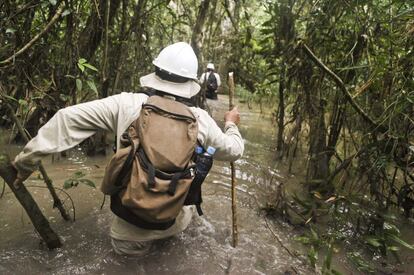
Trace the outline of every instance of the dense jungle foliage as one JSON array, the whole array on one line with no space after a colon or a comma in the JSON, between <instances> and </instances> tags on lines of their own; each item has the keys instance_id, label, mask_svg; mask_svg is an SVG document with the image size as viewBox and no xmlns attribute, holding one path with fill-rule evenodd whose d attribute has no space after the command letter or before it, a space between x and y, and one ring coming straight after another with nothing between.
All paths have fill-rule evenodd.
<instances>
[{"instance_id":1,"label":"dense jungle foliage","mask_svg":"<svg viewBox=\"0 0 414 275\"><path fill-rule=\"evenodd\" d=\"M269 202L268 211L308 230L299 241L310 247L308 257L312 265L328 275L336 272L331 264L332 255L341 246L347 251L349 259L363 272L378 272L383 259L400 262L399 249L413 249L398 228L412 220L414 203L414 120L414 2L402 0L308 0L251 1L239 0L62 0L2 0L0 4L0 91L3 103L10 103L28 132L33 135L59 108L127 91L138 91L140 76L153 70L151 62L161 48L173 42L184 41L190 42L199 58L199 75L208 62L214 62L223 80L229 71L234 71L239 95L252 106L274 114L276 131L275 158L280 162L293 163L300 158L306 158L305 195L287 194L282 187L273 201ZM0 126L16 128L6 105L0 105ZM296 153L301 145L308 151L305 156ZM9 140L20 140L16 130ZM319 250L324 251L324 259L318 261Z\"/></svg>"}]
</instances>

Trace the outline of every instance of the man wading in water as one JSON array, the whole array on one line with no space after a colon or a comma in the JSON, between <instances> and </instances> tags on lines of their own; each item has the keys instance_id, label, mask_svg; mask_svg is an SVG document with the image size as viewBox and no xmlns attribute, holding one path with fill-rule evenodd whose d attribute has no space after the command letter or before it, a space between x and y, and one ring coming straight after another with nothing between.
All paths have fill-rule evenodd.
<instances>
[{"instance_id":1,"label":"man wading in water","mask_svg":"<svg viewBox=\"0 0 414 275\"><path fill-rule=\"evenodd\" d=\"M14 164L18 172L14 186L18 187L36 169L40 158L52 153L63 151L73 147L94 134L100 129L116 133L117 152L108 165L102 186L102 191L111 196L111 209L114 215L110 231L112 246L117 254L144 255L149 251L153 240L162 239L176 234L186 229L191 220L193 211L188 205L195 204L201 215L201 184L212 164L212 158L227 161L235 161L243 155L244 144L237 125L241 119L237 107L225 114L224 134L214 120L202 109L190 106L190 98L196 95L201 88L197 83L197 74L198 62L191 46L183 42L179 42L164 48L153 62L156 72L141 77L140 84L149 93L123 93L102 99L76 105L59 110L38 132L37 136L30 141L15 159Z\"/></svg>"},{"instance_id":2,"label":"man wading in water","mask_svg":"<svg viewBox=\"0 0 414 275\"><path fill-rule=\"evenodd\" d=\"M210 99L214 99L216 100L218 99L217 95L218 89L221 85L221 80L219 74L215 73L215 68L213 63L209 63L207 66L207 71L202 74L199 80L201 84L205 83L205 87L206 97Z\"/></svg>"}]
</instances>

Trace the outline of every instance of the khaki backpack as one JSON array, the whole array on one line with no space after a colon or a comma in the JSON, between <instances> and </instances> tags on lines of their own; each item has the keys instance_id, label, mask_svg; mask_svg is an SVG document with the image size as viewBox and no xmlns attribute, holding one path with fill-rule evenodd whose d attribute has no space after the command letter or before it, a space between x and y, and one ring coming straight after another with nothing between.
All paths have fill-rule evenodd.
<instances>
[{"instance_id":1,"label":"khaki backpack","mask_svg":"<svg viewBox=\"0 0 414 275\"><path fill-rule=\"evenodd\" d=\"M186 198L194 178L194 151L197 144L198 124L196 119L188 107L182 103L160 96L151 96L143 106L138 119L133 122L123 137L130 141L130 146L118 150L107 165L101 189L104 193L111 196L111 210L119 217L141 228L162 230L168 228L173 224L184 204L192 204L187 202Z\"/></svg>"}]
</instances>

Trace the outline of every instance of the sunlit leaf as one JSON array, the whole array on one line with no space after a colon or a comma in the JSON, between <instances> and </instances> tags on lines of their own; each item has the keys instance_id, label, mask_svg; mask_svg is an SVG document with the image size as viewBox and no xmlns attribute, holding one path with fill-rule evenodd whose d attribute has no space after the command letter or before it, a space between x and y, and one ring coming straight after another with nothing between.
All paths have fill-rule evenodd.
<instances>
[{"instance_id":1,"label":"sunlit leaf","mask_svg":"<svg viewBox=\"0 0 414 275\"><path fill-rule=\"evenodd\" d=\"M79 63L77 65L79 69L83 72L84 72L85 68L83 64Z\"/></svg>"},{"instance_id":2,"label":"sunlit leaf","mask_svg":"<svg viewBox=\"0 0 414 275\"><path fill-rule=\"evenodd\" d=\"M391 251L395 251L396 252L400 250L400 248L396 246L387 246L387 249Z\"/></svg>"},{"instance_id":3,"label":"sunlit leaf","mask_svg":"<svg viewBox=\"0 0 414 275\"><path fill-rule=\"evenodd\" d=\"M94 71L98 71L98 69L92 65L91 65L87 63L83 63L82 65Z\"/></svg>"},{"instance_id":4,"label":"sunlit leaf","mask_svg":"<svg viewBox=\"0 0 414 275\"><path fill-rule=\"evenodd\" d=\"M87 60L83 58L81 58L78 60L78 64L83 64L87 62Z\"/></svg>"},{"instance_id":5,"label":"sunlit leaf","mask_svg":"<svg viewBox=\"0 0 414 275\"><path fill-rule=\"evenodd\" d=\"M368 237L366 240L366 242L372 246L377 248L381 246L381 244L378 239L372 237Z\"/></svg>"},{"instance_id":6,"label":"sunlit leaf","mask_svg":"<svg viewBox=\"0 0 414 275\"><path fill-rule=\"evenodd\" d=\"M19 99L18 101L19 105L23 106L28 105L28 102L27 101L23 99Z\"/></svg>"},{"instance_id":7,"label":"sunlit leaf","mask_svg":"<svg viewBox=\"0 0 414 275\"><path fill-rule=\"evenodd\" d=\"M389 231L391 233L398 235L400 234L400 230L394 225L390 223L386 222L384 222L383 226L384 230Z\"/></svg>"}]
</instances>

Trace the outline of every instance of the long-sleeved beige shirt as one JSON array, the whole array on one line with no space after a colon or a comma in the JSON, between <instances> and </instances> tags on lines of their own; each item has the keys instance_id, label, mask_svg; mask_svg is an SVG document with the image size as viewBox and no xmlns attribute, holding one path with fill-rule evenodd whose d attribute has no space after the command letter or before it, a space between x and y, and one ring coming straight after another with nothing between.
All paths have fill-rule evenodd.
<instances>
[{"instance_id":1,"label":"long-sleeved beige shirt","mask_svg":"<svg viewBox=\"0 0 414 275\"><path fill-rule=\"evenodd\" d=\"M42 157L52 153L64 151L75 146L95 133L98 129L114 132L117 137L117 147L119 148L121 135L139 115L142 106L149 96L139 93L122 93L109 97L68 107L60 110L38 131L38 135L31 140L15 158L15 165L19 170L34 171L37 167L37 163ZM190 107L198 122L199 129L198 140L204 148L211 146L217 149L213 159L233 161L241 157L244 150L244 143L236 125L232 123L226 123L224 133L206 111L195 107ZM157 232L152 234L146 230L125 224L115 219L111 231L111 235L120 239L130 240L132 236L141 236L139 240L148 240L177 233L185 228L191 219L191 211L183 211L177 219L177 225L163 233Z\"/></svg>"}]
</instances>

